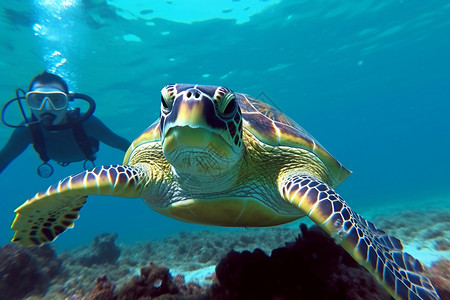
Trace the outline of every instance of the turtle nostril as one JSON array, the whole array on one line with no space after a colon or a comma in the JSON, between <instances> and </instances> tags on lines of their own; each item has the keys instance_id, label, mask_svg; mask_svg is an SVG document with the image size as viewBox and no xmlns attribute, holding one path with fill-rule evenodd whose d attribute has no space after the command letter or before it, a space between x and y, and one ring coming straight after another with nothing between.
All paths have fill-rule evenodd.
<instances>
[{"instance_id":1,"label":"turtle nostril","mask_svg":"<svg viewBox=\"0 0 450 300\"><path fill-rule=\"evenodd\" d=\"M193 99L197 100L201 99L202 95L200 91L195 89L192 89L186 92L186 98L189 99L193 98Z\"/></svg>"}]
</instances>

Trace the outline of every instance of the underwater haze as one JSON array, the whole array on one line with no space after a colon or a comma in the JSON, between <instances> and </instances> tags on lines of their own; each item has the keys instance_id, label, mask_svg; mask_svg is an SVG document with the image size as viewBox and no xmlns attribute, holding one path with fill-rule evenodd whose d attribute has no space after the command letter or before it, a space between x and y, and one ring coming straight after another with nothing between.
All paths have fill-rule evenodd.
<instances>
[{"instance_id":1,"label":"underwater haze","mask_svg":"<svg viewBox=\"0 0 450 300\"><path fill-rule=\"evenodd\" d=\"M46 69L65 77L72 91L91 95L97 102L96 116L118 134L132 140L159 117L161 87L171 83L194 83L226 86L234 91L260 97L286 113L309 132L336 158L353 173L337 190L353 209L368 219L377 214L391 215L393 220L405 210L415 211L417 220L426 217L420 213L428 209L450 211L450 5L449 1L398 0L394 1L308 0L289 1L199 0L145 1L132 0L50 1L39 0L31 1L9 0L1 2L0 45L0 95L3 103L14 97L15 88L26 88L34 76ZM96 235L106 232L118 233L118 241L125 243L156 239L181 231L201 231L207 227L179 222L155 213L139 199L90 196L73 229L62 234L55 242L57 249L74 248L82 244L89 244ZM48 179L40 178L35 171L41 161L31 146L0 174L0 240L2 245L9 242L13 234L10 227L15 215L13 211L27 199L66 176L83 170L82 163L74 163L67 167L55 166L55 173ZM102 144L95 165L122 164L123 153ZM5 144L13 129L1 125L0 130L0 147ZM208 230L226 230L208 226ZM446 240L450 223L447 219Z\"/></svg>"}]
</instances>

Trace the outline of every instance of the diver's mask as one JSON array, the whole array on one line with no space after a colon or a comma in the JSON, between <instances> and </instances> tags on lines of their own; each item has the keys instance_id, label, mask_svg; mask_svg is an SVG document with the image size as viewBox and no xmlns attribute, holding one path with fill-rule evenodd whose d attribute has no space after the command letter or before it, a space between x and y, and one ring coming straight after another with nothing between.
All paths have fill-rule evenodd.
<instances>
[{"instance_id":1,"label":"diver's mask","mask_svg":"<svg viewBox=\"0 0 450 300\"><path fill-rule=\"evenodd\" d=\"M29 107L33 113L42 123L46 127L63 123L66 121L66 110L68 106L69 98L67 94L61 91L52 89L45 89L40 88L40 89L28 92L26 95L26 102Z\"/></svg>"},{"instance_id":2,"label":"diver's mask","mask_svg":"<svg viewBox=\"0 0 450 300\"><path fill-rule=\"evenodd\" d=\"M53 109L54 110L63 110L67 108L69 99L67 94L63 92L59 91L31 91L26 94L26 102L31 109L36 110L40 110L45 109L49 110Z\"/></svg>"}]
</instances>

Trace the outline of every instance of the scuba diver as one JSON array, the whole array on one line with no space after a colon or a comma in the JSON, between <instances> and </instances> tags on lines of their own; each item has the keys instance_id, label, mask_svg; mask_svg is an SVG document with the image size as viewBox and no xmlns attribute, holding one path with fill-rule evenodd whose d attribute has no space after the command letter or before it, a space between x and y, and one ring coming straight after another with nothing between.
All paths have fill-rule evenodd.
<instances>
[{"instance_id":1,"label":"scuba diver","mask_svg":"<svg viewBox=\"0 0 450 300\"><path fill-rule=\"evenodd\" d=\"M62 78L54 74L45 71L33 78L29 86L29 90L26 94L22 89L16 89L16 98L12 99L5 104L2 111L2 121L5 125L15 128L6 144L0 152L0 173L31 144L43 162L36 170L41 177L50 177L53 172L53 167L49 164L49 160L53 160L62 166L66 166L71 163L84 160L84 168L95 166L94 161L99 148L99 142L121 150L125 152L131 144L128 140L114 133L101 121L93 115L95 108L95 101L87 95L76 93L69 93L68 85ZM17 125L12 125L6 122L4 116L6 108L16 101L25 120ZM84 113L78 108L70 109L70 103L79 98L89 103L89 107ZM22 104L23 99L31 112L31 117L27 117Z\"/></svg>"}]
</instances>

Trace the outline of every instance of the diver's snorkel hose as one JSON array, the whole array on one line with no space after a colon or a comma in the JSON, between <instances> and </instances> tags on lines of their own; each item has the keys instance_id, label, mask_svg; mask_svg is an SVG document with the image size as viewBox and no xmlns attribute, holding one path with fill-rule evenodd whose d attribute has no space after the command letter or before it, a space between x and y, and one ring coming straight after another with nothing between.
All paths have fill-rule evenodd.
<instances>
[{"instance_id":1,"label":"diver's snorkel hose","mask_svg":"<svg viewBox=\"0 0 450 300\"><path fill-rule=\"evenodd\" d=\"M40 123L38 122L31 122L26 115L21 101L25 99L25 92L23 89L17 88L15 92L16 93L16 97L10 100L6 103L5 104L2 109L1 120L3 124L9 127L16 128L25 127L25 125L21 125L21 124L17 125L13 125L8 123L5 119L5 115L6 109L9 105L15 101L17 101L20 110L26 125L34 124L35 123ZM19 95L19 92L23 93L23 96Z\"/></svg>"}]
</instances>

